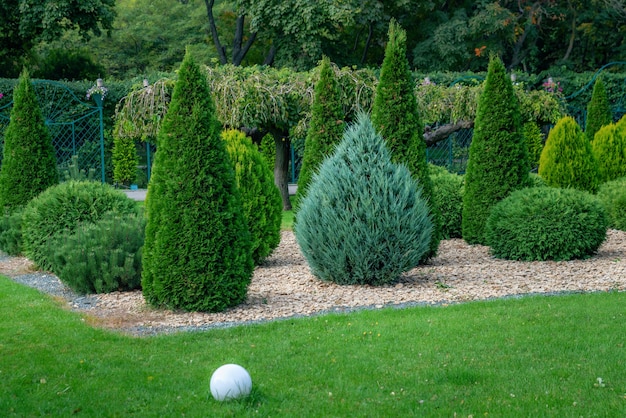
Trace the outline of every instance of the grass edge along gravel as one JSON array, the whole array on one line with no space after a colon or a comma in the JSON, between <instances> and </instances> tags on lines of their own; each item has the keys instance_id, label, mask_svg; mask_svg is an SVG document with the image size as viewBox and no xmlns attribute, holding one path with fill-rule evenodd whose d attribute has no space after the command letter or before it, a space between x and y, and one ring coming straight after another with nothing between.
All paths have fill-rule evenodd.
<instances>
[{"instance_id":1,"label":"grass edge along gravel","mask_svg":"<svg viewBox=\"0 0 626 418\"><path fill-rule=\"evenodd\" d=\"M420 307L334 314L207 331L137 338L88 326L89 318L63 309L57 300L0 276L0 416L70 415L99 416L309 416L320 417L363 416L519 416L624 416L626 412L626 336L622 331L626 313L626 292L615 292L483 301L441 307ZM212 399L209 389L210 376L216 368L225 363L239 363L250 372L253 382L252 396L244 400L220 403Z\"/></svg>"}]
</instances>

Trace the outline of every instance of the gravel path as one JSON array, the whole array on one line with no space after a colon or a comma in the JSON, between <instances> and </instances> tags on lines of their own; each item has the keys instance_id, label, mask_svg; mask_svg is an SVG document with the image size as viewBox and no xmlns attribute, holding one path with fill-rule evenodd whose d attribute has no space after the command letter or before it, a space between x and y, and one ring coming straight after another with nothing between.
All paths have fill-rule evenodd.
<instances>
[{"instance_id":1,"label":"gravel path","mask_svg":"<svg viewBox=\"0 0 626 418\"><path fill-rule=\"evenodd\" d=\"M69 290L52 274L32 271L32 266L26 258L0 256L0 274L8 275L16 281L65 299L70 309L86 313L91 324L98 326L118 330L135 335L146 335L166 332L199 330L330 312L342 312L357 309L374 309L390 306L401 306L455 303L465 301L541 293L578 292L626 290L626 232L609 230L606 241L595 256L589 259L559 262L520 262L495 259L489 255L488 247L467 245L464 241L457 239L442 241L438 256L429 263L405 273L397 284L383 287L361 286L341 286L321 281L312 276L291 232L282 232L281 243L264 265L256 268L245 303L222 313L213 314L177 312L147 307L140 291L83 296L77 295Z\"/></svg>"}]
</instances>

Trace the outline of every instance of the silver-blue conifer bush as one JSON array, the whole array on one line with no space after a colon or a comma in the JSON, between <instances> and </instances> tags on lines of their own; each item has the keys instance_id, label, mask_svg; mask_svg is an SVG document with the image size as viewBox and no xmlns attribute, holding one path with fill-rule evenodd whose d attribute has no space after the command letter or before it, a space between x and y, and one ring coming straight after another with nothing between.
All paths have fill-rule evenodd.
<instances>
[{"instance_id":1,"label":"silver-blue conifer bush","mask_svg":"<svg viewBox=\"0 0 626 418\"><path fill-rule=\"evenodd\" d=\"M428 251L433 227L426 201L422 198L420 186L405 166L392 163L390 153L380 135L376 133L368 116L361 114L354 125L347 130L333 154L324 161L313 178L306 196L302 201L295 227L295 234L299 245L314 275L323 280L344 284L360 284L383 285L396 281L402 273L418 265L421 258Z\"/></svg>"}]
</instances>

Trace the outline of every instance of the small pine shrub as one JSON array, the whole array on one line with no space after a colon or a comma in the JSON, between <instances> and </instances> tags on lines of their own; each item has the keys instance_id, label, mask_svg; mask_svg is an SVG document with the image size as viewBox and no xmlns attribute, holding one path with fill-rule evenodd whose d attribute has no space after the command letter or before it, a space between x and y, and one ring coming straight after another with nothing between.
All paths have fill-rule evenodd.
<instances>
[{"instance_id":1,"label":"small pine shrub","mask_svg":"<svg viewBox=\"0 0 626 418\"><path fill-rule=\"evenodd\" d=\"M111 185L87 181L82 182L70 181L49 188L34 199L27 205L24 211L22 221L22 234L24 254L41 268L47 270L51 270L53 266L47 251L47 242L62 232L71 232L80 224L84 222L95 222L100 219L108 212L112 212L120 214L134 214L137 210L135 202L128 198L123 192L116 190Z\"/></svg>"},{"instance_id":2,"label":"small pine shrub","mask_svg":"<svg viewBox=\"0 0 626 418\"><path fill-rule=\"evenodd\" d=\"M217 312L245 301L254 266L251 249L250 235L247 227L233 169L224 142L220 137L221 127L216 117L215 106L205 75L187 51L180 68L168 111L163 120L157 139L158 148L148 188L146 204L146 231L142 262L142 291L147 302L153 305L193 311Z\"/></svg>"},{"instance_id":3,"label":"small pine shrub","mask_svg":"<svg viewBox=\"0 0 626 418\"><path fill-rule=\"evenodd\" d=\"M593 154L598 166L598 180L599 184L626 176L626 119L623 118L624 122L620 121L619 125L611 124L601 127L596 133L594 141L591 144Z\"/></svg>"},{"instance_id":4,"label":"small pine shrub","mask_svg":"<svg viewBox=\"0 0 626 418\"><path fill-rule=\"evenodd\" d=\"M600 199L606 210L608 215L610 228L626 231L626 176L618 179L607 182L601 185L597 194L598 198Z\"/></svg>"},{"instance_id":5,"label":"small pine shrub","mask_svg":"<svg viewBox=\"0 0 626 418\"><path fill-rule=\"evenodd\" d=\"M47 250L52 260L53 271L61 281L78 293L85 294L132 290L140 288L141 282L141 249L143 245L145 221L141 215L110 212L94 223L88 222L79 224L73 231L63 231L50 241Z\"/></svg>"},{"instance_id":6,"label":"small pine shrub","mask_svg":"<svg viewBox=\"0 0 626 418\"><path fill-rule=\"evenodd\" d=\"M445 168L436 166L431 164L429 167L431 180L433 184L433 200L441 216L441 223L442 239L461 238L462 234L462 210L464 183L463 176L450 172Z\"/></svg>"},{"instance_id":7,"label":"small pine shrub","mask_svg":"<svg viewBox=\"0 0 626 418\"><path fill-rule=\"evenodd\" d=\"M485 236L492 253L496 258L530 261L584 259L593 255L605 239L608 223L606 212L599 199L590 193L573 189L545 188L530 187L513 193L493 207L487 222Z\"/></svg>"},{"instance_id":8,"label":"small pine shrub","mask_svg":"<svg viewBox=\"0 0 626 418\"><path fill-rule=\"evenodd\" d=\"M587 109L585 132L587 139L591 142L593 142L596 134L600 129L603 126L609 125L613 120L610 105L604 84L601 78L598 78L594 84L591 100L588 104Z\"/></svg>"},{"instance_id":9,"label":"small pine shrub","mask_svg":"<svg viewBox=\"0 0 626 418\"><path fill-rule=\"evenodd\" d=\"M52 137L44 122L44 118L27 71L24 70L13 93L13 106L11 110L10 121L4 133L4 143L2 165L0 171L0 209L11 209L24 206L34 197L59 181L54 148L52 144Z\"/></svg>"},{"instance_id":10,"label":"small pine shrub","mask_svg":"<svg viewBox=\"0 0 626 418\"><path fill-rule=\"evenodd\" d=\"M527 122L522 126L523 136L527 144L529 160L531 169L538 169L540 157L543 149L544 137L537 123L530 121L532 122Z\"/></svg>"},{"instance_id":11,"label":"small pine shrub","mask_svg":"<svg viewBox=\"0 0 626 418\"><path fill-rule=\"evenodd\" d=\"M372 113L372 122L386 142L392 156L392 161L397 164L405 164L422 188L422 194L426 200L434 227L428 252L424 254L423 261L436 256L441 238L441 218L433 199L433 187L429 172L426 154L426 146L423 136L423 124L421 120L414 90L415 85L407 57L406 48L407 36L406 32L395 19L391 19L389 27L387 43L379 81L376 90Z\"/></svg>"},{"instance_id":12,"label":"small pine shrub","mask_svg":"<svg viewBox=\"0 0 626 418\"><path fill-rule=\"evenodd\" d=\"M324 57L320 66L320 77L315 86L315 95L311 110L311 117L310 126L307 133L302 164L298 180L298 188L293 201L293 208L296 213L301 199L305 196L312 177L325 157L331 154L334 148L341 140L345 127L343 110L341 100L341 91L328 58Z\"/></svg>"},{"instance_id":13,"label":"small pine shrub","mask_svg":"<svg viewBox=\"0 0 626 418\"><path fill-rule=\"evenodd\" d=\"M549 187L570 188L596 193L598 186L598 167L592 152L590 143L574 119L568 116L560 119L556 125L550 132L540 158L539 174Z\"/></svg>"},{"instance_id":14,"label":"small pine shrub","mask_svg":"<svg viewBox=\"0 0 626 418\"><path fill-rule=\"evenodd\" d=\"M489 64L487 77L484 84L484 89L478 100L473 138L470 146L468 162L465 177L465 190L463 198L462 229L463 239L470 244L485 244L484 230L486 222L492 207L512 192L529 186L529 175L530 167L526 142L522 134L519 104L510 79L502 62L499 58L492 56Z\"/></svg>"},{"instance_id":15,"label":"small pine shrub","mask_svg":"<svg viewBox=\"0 0 626 418\"><path fill-rule=\"evenodd\" d=\"M433 228L427 205L421 194L420 188L405 166L392 163L390 154L383 139L377 134L368 117L360 114L355 125L349 127L334 153L322 163L318 173L314 176L308 192L302 202L294 231L299 245L314 275L323 280L344 284L359 284L382 285L396 281L401 273L415 267L428 249Z\"/></svg>"},{"instance_id":16,"label":"small pine shrub","mask_svg":"<svg viewBox=\"0 0 626 418\"><path fill-rule=\"evenodd\" d=\"M21 231L23 208L19 208L9 212L7 211L0 219L0 250L4 251L7 255L16 256L21 255L22 251L22 233Z\"/></svg>"},{"instance_id":17,"label":"small pine shrub","mask_svg":"<svg viewBox=\"0 0 626 418\"><path fill-rule=\"evenodd\" d=\"M273 175L257 148L247 136L238 130L228 130L221 133L235 172L236 183L240 193L243 207L243 212L250 232L252 245L252 256L258 266L278 245L280 241L280 230L282 218L282 202L280 193L273 181Z\"/></svg>"}]
</instances>

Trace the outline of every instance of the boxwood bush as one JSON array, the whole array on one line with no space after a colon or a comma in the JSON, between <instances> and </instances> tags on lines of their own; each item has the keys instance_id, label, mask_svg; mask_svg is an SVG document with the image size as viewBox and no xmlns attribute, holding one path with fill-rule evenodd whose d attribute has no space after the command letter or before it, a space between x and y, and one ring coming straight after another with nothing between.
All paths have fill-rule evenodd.
<instances>
[{"instance_id":1,"label":"boxwood bush","mask_svg":"<svg viewBox=\"0 0 626 418\"><path fill-rule=\"evenodd\" d=\"M23 250L25 255L41 268L48 270L52 269L52 262L49 258L47 243L59 233L75 230L81 223L88 222L94 223L110 212L121 214L135 214L137 210L136 204L123 193L106 184L86 181L70 181L51 187L29 202L24 211L22 221L22 228Z\"/></svg>"},{"instance_id":2,"label":"boxwood bush","mask_svg":"<svg viewBox=\"0 0 626 418\"><path fill-rule=\"evenodd\" d=\"M621 230L626 232L626 177L621 177L621 178L605 183L601 186L597 194L604 206L607 212L609 220L609 227Z\"/></svg>"},{"instance_id":3,"label":"boxwood bush","mask_svg":"<svg viewBox=\"0 0 626 418\"><path fill-rule=\"evenodd\" d=\"M516 191L493 207L486 225L486 239L493 255L498 258L529 261L583 259L593 255L605 239L608 223L606 212L599 199L590 193L573 189L565 189L545 187L532 187Z\"/></svg>"},{"instance_id":4,"label":"boxwood bush","mask_svg":"<svg viewBox=\"0 0 626 418\"><path fill-rule=\"evenodd\" d=\"M99 221L81 223L72 231L66 229L49 242L48 249L52 263L52 270L64 283L78 293L105 293L137 289L141 284L141 250L144 240L145 221L143 216L135 214L122 214L108 211Z\"/></svg>"},{"instance_id":5,"label":"boxwood bush","mask_svg":"<svg viewBox=\"0 0 626 418\"><path fill-rule=\"evenodd\" d=\"M401 273L415 267L429 248L433 227L425 200L421 196L420 187L406 167L392 163L390 153L381 137L377 134L368 117L362 114L356 123L347 130L342 141L331 156L323 162L313 179L307 194L302 201L295 225L295 234L300 247L314 275L323 280L344 284L360 284L381 285L396 281Z\"/></svg>"}]
</instances>

